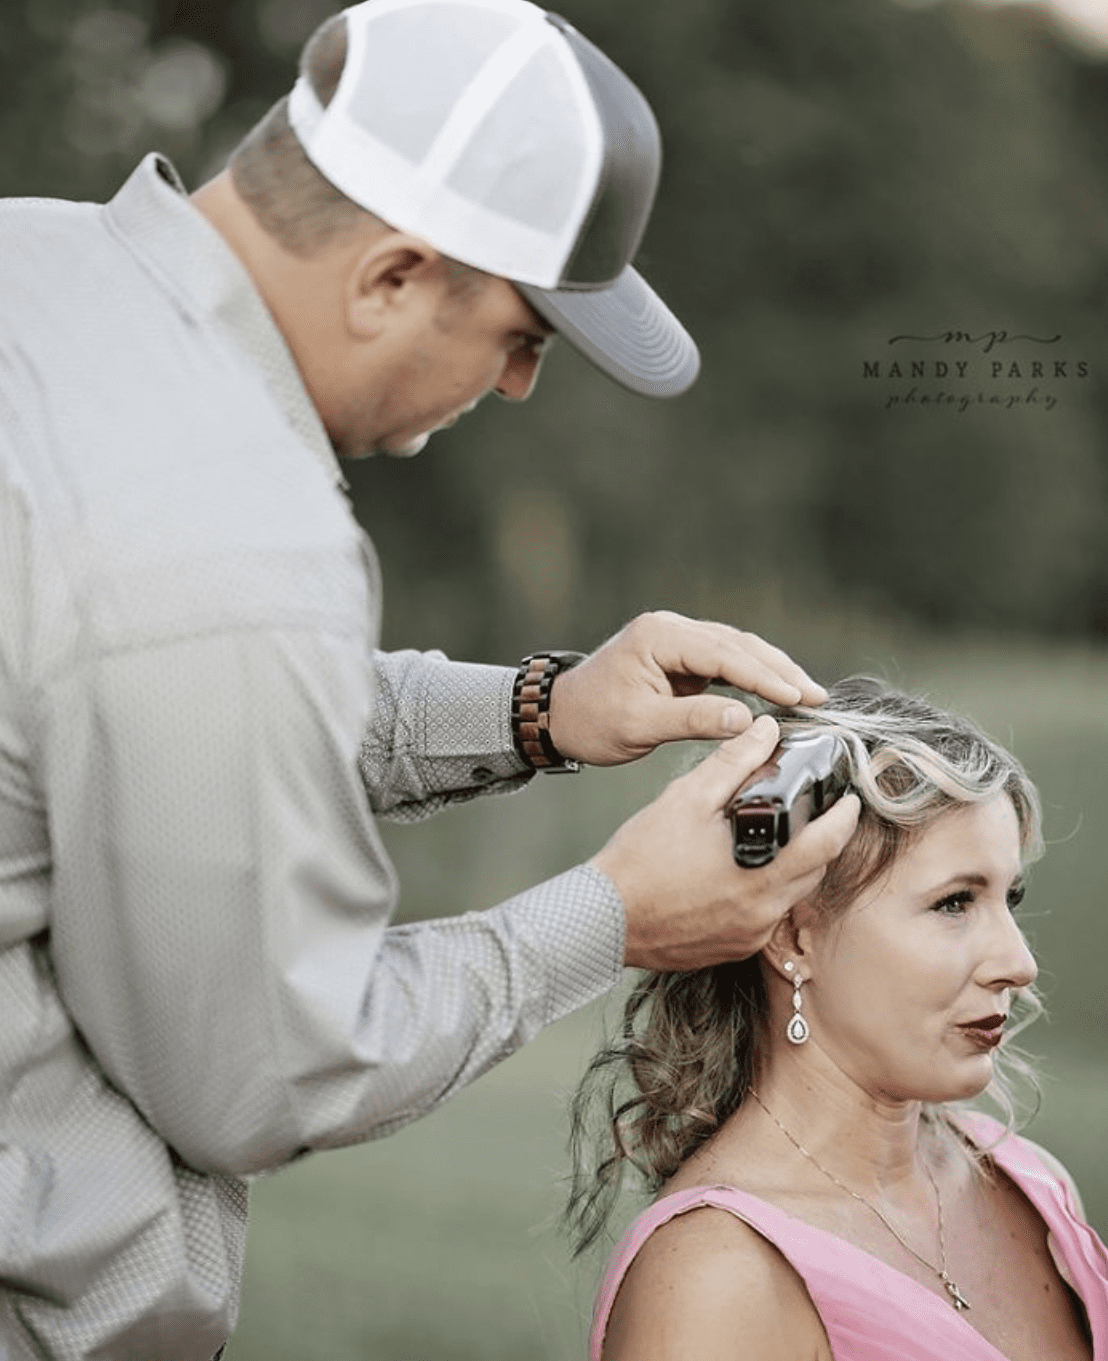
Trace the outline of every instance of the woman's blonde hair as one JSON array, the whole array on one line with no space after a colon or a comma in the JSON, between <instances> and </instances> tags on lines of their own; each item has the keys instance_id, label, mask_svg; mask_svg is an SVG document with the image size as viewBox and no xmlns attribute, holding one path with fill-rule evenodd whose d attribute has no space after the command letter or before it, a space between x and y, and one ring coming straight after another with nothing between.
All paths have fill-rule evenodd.
<instances>
[{"instance_id":1,"label":"woman's blonde hair","mask_svg":"<svg viewBox=\"0 0 1108 1361\"><path fill-rule=\"evenodd\" d=\"M565 1219L580 1253L598 1237L617 1198L626 1166L637 1169L652 1194L739 1107L753 1078L763 1042L767 999L760 960L756 957L695 971L645 973L625 1004L621 1036L593 1059L574 1099L571 1124L572 1184ZM857 677L836 684L824 708L777 711L782 734L830 730L843 738L849 751L851 784L863 802L857 830L840 857L828 868L812 905L829 918L840 914L884 874L917 833L947 811L1007 793L1015 809L1025 864L1041 854L1041 817L1037 792L1017 759L967 721L873 679ZM1025 1061L1011 1049L997 1050L990 1093L1013 1121L1011 1082L1015 1076L1034 1079ZM1042 1010L1031 989L1023 989L1015 1000L1023 1016L1009 1033L1027 1024ZM594 1134L593 1111L599 1106L604 1115ZM931 1109L927 1118L942 1120L940 1109Z\"/></svg>"}]
</instances>

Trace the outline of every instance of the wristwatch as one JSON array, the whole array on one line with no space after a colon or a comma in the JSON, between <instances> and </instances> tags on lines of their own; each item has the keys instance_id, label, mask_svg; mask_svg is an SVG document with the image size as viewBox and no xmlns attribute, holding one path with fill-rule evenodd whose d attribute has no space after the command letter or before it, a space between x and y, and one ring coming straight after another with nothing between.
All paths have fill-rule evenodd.
<instances>
[{"instance_id":1,"label":"wristwatch","mask_svg":"<svg viewBox=\"0 0 1108 1361\"><path fill-rule=\"evenodd\" d=\"M514 745L521 759L534 769L550 773L577 773L580 769L580 762L564 757L555 746L549 733L549 709L552 686L557 676L582 661L586 654L569 651L543 651L530 654L521 661L513 687L511 713L511 728Z\"/></svg>"}]
</instances>

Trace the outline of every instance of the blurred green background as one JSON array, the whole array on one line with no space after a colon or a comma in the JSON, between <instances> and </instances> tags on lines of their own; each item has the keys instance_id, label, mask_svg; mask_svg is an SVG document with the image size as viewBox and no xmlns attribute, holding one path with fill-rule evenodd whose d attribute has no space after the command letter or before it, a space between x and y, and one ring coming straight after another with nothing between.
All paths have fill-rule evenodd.
<instances>
[{"instance_id":1,"label":"blurred green background","mask_svg":"<svg viewBox=\"0 0 1108 1361\"><path fill-rule=\"evenodd\" d=\"M1108 294L1108 64L1033 8L853 0L569 0L559 8L633 75L656 107L667 147L662 190L638 263L701 342L704 375L688 396L660 405L615 389L565 346L554 346L536 396L522 408L488 402L411 462L375 461L349 469L354 502L385 562L387 645L442 647L456 657L510 661L540 645L591 647L641 608L663 606L743 624L785 646L822 677L871 671L966 710L1022 755L1043 788L1051 850L1033 877L1025 918L1039 951L1052 1019L1030 1037L1046 1060L1045 1103L1031 1129L1074 1167L1095 1224L1108 1232L1108 1004L1104 995L1108 696L1108 361L1101 320ZM255 1185L243 1318L229 1361L444 1361L580 1357L597 1260L574 1264L553 1225L563 1196L565 1098L598 1038L602 1008L564 1021L429 1120L376 1145L311 1159ZM230 146L291 83L298 45L335 6L328 0L5 0L0 17L0 193L106 198L147 149L168 152L191 185L220 168ZM664 751L633 769L538 782L525 796L481 802L388 837L403 874L405 918L483 907L586 856L690 754Z\"/></svg>"}]
</instances>

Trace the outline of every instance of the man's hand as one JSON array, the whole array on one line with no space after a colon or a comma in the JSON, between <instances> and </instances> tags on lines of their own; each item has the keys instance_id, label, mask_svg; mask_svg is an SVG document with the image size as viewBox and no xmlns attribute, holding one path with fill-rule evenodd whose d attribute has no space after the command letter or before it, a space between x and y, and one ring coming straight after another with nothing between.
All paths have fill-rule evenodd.
<instances>
[{"instance_id":1,"label":"man's hand","mask_svg":"<svg viewBox=\"0 0 1108 1361\"><path fill-rule=\"evenodd\" d=\"M764 714L741 736L726 742L691 772L673 781L656 800L626 822L590 863L612 879L624 902L627 922L626 965L663 970L690 970L752 955L765 944L780 918L816 889L829 863L840 853L855 828L860 806L856 795L846 795L826 813L813 820L767 866L757 869L739 869L732 857L730 830L723 811L733 792L771 755L779 733L774 719Z\"/></svg>"},{"instance_id":2,"label":"man's hand","mask_svg":"<svg viewBox=\"0 0 1108 1361\"><path fill-rule=\"evenodd\" d=\"M784 653L758 637L721 624L693 620L663 610L639 616L576 667L556 677L550 696L550 736L561 755L595 765L614 765L642 757L663 742L685 739L724 739L745 731L753 720L749 709L735 698L703 693L711 682L720 681L779 705L819 705L827 693Z\"/></svg>"}]
</instances>

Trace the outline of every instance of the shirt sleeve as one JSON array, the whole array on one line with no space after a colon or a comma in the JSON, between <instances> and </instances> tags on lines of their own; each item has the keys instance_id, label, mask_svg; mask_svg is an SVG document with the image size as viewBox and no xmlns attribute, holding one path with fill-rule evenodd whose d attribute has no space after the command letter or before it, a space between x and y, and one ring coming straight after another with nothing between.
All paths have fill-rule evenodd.
<instances>
[{"instance_id":1,"label":"shirt sleeve","mask_svg":"<svg viewBox=\"0 0 1108 1361\"><path fill-rule=\"evenodd\" d=\"M513 668L452 662L439 652L402 651L389 653L378 650L374 653L375 705L362 742L359 765L374 813L408 823L428 816L450 803L464 801L486 793L513 792L523 787L535 774L516 754L510 732L511 695L516 673Z\"/></svg>"},{"instance_id":2,"label":"shirt sleeve","mask_svg":"<svg viewBox=\"0 0 1108 1361\"><path fill-rule=\"evenodd\" d=\"M98 655L54 677L41 696L39 736L53 850L52 950L59 990L85 1041L112 1081L181 1157L200 1170L243 1174L271 1168L303 1151L373 1138L431 1109L550 1022L610 988L620 977L624 930L621 904L610 881L590 867L578 867L486 912L389 929L387 923L396 901L396 878L377 835L355 758L371 700L363 651L345 637L304 629L253 628L189 636Z\"/></svg>"}]
</instances>

